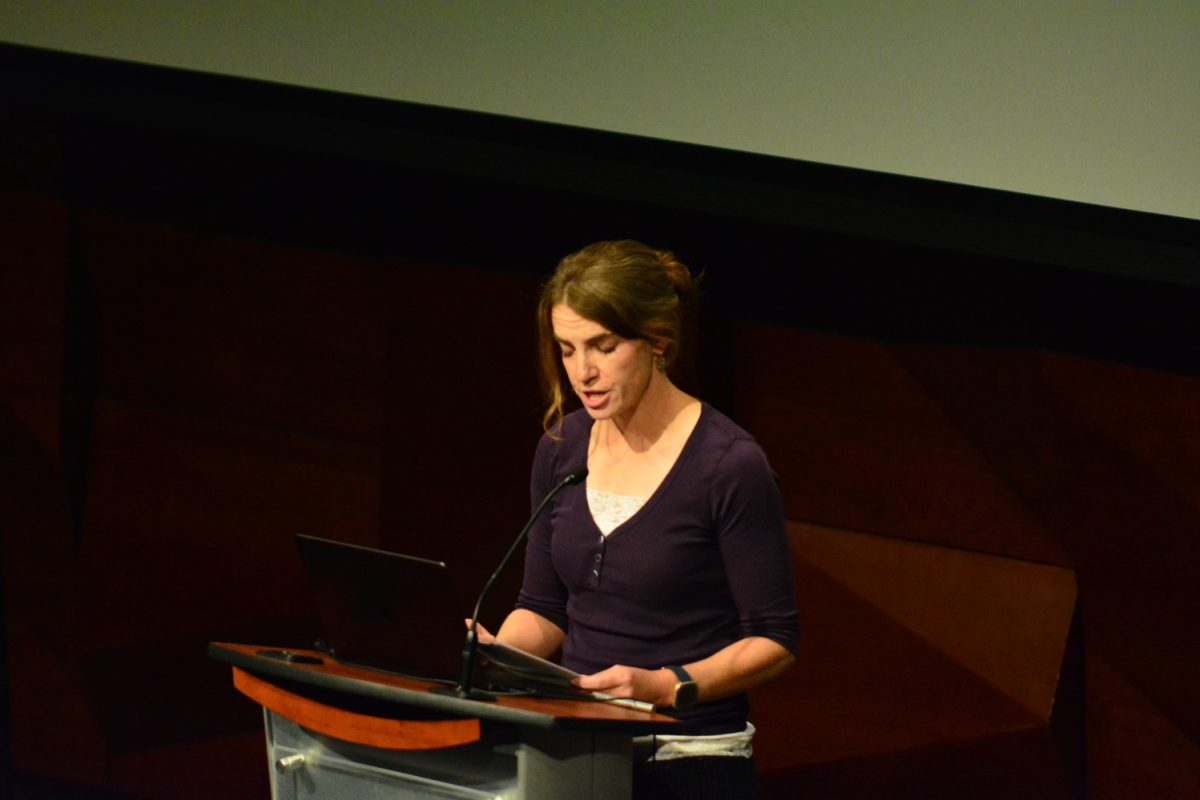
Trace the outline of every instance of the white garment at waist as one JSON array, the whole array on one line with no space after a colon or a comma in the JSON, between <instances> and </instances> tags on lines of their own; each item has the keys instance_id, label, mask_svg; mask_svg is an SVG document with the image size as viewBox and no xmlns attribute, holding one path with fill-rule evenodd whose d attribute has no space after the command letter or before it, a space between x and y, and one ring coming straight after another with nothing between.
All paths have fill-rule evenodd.
<instances>
[{"instance_id":1,"label":"white garment at waist","mask_svg":"<svg viewBox=\"0 0 1200 800\"><path fill-rule=\"evenodd\" d=\"M755 730L753 724L747 723L745 730L731 733L703 736L669 735L655 735L634 737L634 759L663 761L687 757L720 756L750 758L753 752L751 743Z\"/></svg>"}]
</instances>

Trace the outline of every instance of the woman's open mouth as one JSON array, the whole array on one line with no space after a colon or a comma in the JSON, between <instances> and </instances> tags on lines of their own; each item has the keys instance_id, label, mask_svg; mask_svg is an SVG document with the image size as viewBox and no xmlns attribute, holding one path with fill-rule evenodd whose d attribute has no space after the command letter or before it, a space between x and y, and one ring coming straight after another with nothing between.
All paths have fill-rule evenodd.
<instances>
[{"instance_id":1,"label":"woman's open mouth","mask_svg":"<svg viewBox=\"0 0 1200 800\"><path fill-rule=\"evenodd\" d=\"M586 407L590 409L595 409L601 407L605 402L609 394L608 390L602 391L593 391L585 390L580 392L581 399Z\"/></svg>"}]
</instances>

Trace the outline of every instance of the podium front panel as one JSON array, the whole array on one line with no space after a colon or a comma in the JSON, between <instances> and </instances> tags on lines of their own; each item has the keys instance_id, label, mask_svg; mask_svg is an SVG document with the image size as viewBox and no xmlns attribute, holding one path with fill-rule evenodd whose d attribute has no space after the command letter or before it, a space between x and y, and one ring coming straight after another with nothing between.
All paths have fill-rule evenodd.
<instances>
[{"instance_id":1,"label":"podium front panel","mask_svg":"<svg viewBox=\"0 0 1200 800\"><path fill-rule=\"evenodd\" d=\"M399 751L365 747L315 734L271 711L264 710L273 799L278 800L301 800L305 798L415 800L434 798L461 800L497 800L520 797L515 791L517 770L516 756L480 743L430 751Z\"/></svg>"},{"instance_id":2,"label":"podium front panel","mask_svg":"<svg viewBox=\"0 0 1200 800\"><path fill-rule=\"evenodd\" d=\"M534 731L501 725L489 726L484 739L471 744L433 750L405 751L366 747L317 734L269 710L264 711L273 800L376 800L560 800L566 796L576 800L624 800L629 797L631 777L631 748L628 736L596 734L584 731Z\"/></svg>"}]
</instances>

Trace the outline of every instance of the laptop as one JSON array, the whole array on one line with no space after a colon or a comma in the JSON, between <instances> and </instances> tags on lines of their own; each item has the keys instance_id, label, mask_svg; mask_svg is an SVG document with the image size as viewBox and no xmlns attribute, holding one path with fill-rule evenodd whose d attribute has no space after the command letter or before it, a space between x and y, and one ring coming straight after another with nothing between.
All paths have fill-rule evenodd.
<instances>
[{"instance_id":1,"label":"laptop","mask_svg":"<svg viewBox=\"0 0 1200 800\"><path fill-rule=\"evenodd\" d=\"M452 685L458 682L466 629L463 621L466 617L445 563L299 534L295 539L300 561L315 595L330 653L337 661ZM649 704L611 698L574 687L571 682L578 674L550 661L500 643L479 644L480 663L492 684L509 690L582 699L603 699L651 711Z\"/></svg>"},{"instance_id":2,"label":"laptop","mask_svg":"<svg viewBox=\"0 0 1200 800\"><path fill-rule=\"evenodd\" d=\"M298 534L295 540L301 564L315 596L327 644L338 661L423 679L453 683L457 682L465 633L463 608L445 564L431 560Z\"/></svg>"}]
</instances>

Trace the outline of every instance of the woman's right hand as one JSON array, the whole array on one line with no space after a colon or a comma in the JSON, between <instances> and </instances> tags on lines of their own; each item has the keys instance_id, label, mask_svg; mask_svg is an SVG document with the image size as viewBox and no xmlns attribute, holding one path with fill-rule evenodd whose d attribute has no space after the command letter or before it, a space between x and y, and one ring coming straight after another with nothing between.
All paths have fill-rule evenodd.
<instances>
[{"instance_id":1,"label":"woman's right hand","mask_svg":"<svg viewBox=\"0 0 1200 800\"><path fill-rule=\"evenodd\" d=\"M476 623L476 629L477 641L484 644L492 644L495 640L495 636L485 628L482 624ZM464 619L464 624L468 631L471 629L471 619Z\"/></svg>"}]
</instances>

